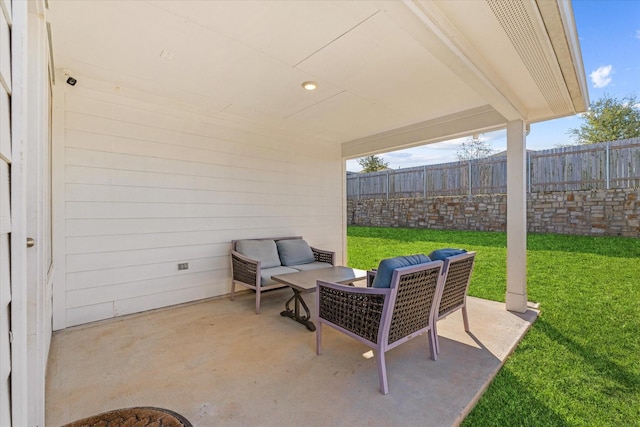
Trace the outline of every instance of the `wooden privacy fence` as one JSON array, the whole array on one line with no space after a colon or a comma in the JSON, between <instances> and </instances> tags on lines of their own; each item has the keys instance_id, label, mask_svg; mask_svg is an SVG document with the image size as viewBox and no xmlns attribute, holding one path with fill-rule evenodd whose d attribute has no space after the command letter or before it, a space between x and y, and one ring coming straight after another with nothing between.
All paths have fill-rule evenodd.
<instances>
[{"instance_id":1,"label":"wooden privacy fence","mask_svg":"<svg viewBox=\"0 0 640 427\"><path fill-rule=\"evenodd\" d=\"M640 188L640 137L612 142L558 148L527 153L526 161L527 189L528 193L541 192L623 188ZM506 193L506 155L476 160L455 162L370 173L347 173L347 198L402 198Z\"/></svg>"}]
</instances>

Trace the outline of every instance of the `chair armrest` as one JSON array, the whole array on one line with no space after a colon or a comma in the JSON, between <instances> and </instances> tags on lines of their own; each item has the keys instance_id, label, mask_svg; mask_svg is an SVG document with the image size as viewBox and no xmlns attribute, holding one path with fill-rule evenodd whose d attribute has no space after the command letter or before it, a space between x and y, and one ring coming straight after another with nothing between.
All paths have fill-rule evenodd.
<instances>
[{"instance_id":1,"label":"chair armrest","mask_svg":"<svg viewBox=\"0 0 640 427\"><path fill-rule=\"evenodd\" d=\"M232 279L236 281L248 284L254 286L259 286L260 278L261 265L260 261L249 258L233 250L231 251L232 265Z\"/></svg>"},{"instance_id":2,"label":"chair armrest","mask_svg":"<svg viewBox=\"0 0 640 427\"><path fill-rule=\"evenodd\" d=\"M319 249L312 247L311 248L311 249L314 255L315 261L320 262L324 262L332 264L330 265L335 265L335 252Z\"/></svg>"},{"instance_id":3,"label":"chair armrest","mask_svg":"<svg viewBox=\"0 0 640 427\"><path fill-rule=\"evenodd\" d=\"M372 343L377 343L380 330L382 326L381 318L387 313L391 289L385 288L378 289L353 287L329 282L317 281L316 287L317 297L317 313L318 321L323 321L332 324Z\"/></svg>"}]
</instances>

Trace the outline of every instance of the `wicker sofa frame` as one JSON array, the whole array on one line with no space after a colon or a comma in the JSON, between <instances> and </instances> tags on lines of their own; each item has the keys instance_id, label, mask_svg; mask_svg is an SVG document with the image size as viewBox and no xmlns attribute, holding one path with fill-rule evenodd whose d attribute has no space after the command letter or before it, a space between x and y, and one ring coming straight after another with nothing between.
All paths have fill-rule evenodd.
<instances>
[{"instance_id":1,"label":"wicker sofa frame","mask_svg":"<svg viewBox=\"0 0 640 427\"><path fill-rule=\"evenodd\" d=\"M236 244L241 240L232 240L231 263L232 282L231 286L230 299L234 301L236 285L240 285L254 290L256 294L255 310L256 314L260 314L261 293L268 290L287 287L287 285L280 283L275 283L267 285L261 285L261 262L247 257L236 251ZM311 247L316 262L324 262L335 266L335 252L315 248ZM302 239L302 236L291 236L287 237L261 238L250 240L273 240L275 241L291 239ZM290 267L295 269L295 265Z\"/></svg>"},{"instance_id":2,"label":"wicker sofa frame","mask_svg":"<svg viewBox=\"0 0 640 427\"><path fill-rule=\"evenodd\" d=\"M316 351L319 356L322 351L322 331L323 325L329 326L365 344L374 350L379 375L380 391L384 394L388 394L385 353L411 339L424 334L429 339L430 358L436 361L437 357L433 333L437 303L440 298L444 277L443 272L443 261L435 261L413 266L394 269L389 288L359 288L321 281L317 283L316 311L317 315Z\"/></svg>"}]
</instances>

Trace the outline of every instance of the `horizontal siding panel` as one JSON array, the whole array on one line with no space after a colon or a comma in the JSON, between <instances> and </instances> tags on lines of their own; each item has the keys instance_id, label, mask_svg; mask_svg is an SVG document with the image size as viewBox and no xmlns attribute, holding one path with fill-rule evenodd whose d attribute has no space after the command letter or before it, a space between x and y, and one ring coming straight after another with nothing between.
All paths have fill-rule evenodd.
<instances>
[{"instance_id":1,"label":"horizontal siding panel","mask_svg":"<svg viewBox=\"0 0 640 427\"><path fill-rule=\"evenodd\" d=\"M4 344L0 347L0 379L5 379L9 377L11 372L11 347L5 344L9 342L8 338L10 334L10 329L11 321L10 317L11 313L11 308L9 305L7 300L6 305L0 306L0 329L0 333ZM0 301L4 304L6 301Z\"/></svg>"},{"instance_id":2,"label":"horizontal siding panel","mask_svg":"<svg viewBox=\"0 0 640 427\"><path fill-rule=\"evenodd\" d=\"M222 257L214 257L195 259L181 259L176 262L172 262L152 263L144 265L138 265L116 268L117 267L72 273L67 272L67 278L66 289L69 291L73 290L93 288L112 285L116 285L124 283L178 276L185 274L201 273L230 268L229 256ZM189 266L188 270L177 270L177 262L188 262Z\"/></svg>"},{"instance_id":3,"label":"horizontal siding panel","mask_svg":"<svg viewBox=\"0 0 640 427\"><path fill-rule=\"evenodd\" d=\"M250 206L242 205L196 203L136 203L67 202L65 209L66 217L70 219L75 218L202 218L231 217L239 218L247 216L254 217L255 213ZM294 205L264 205L260 206L262 216L266 217L273 216L281 216L286 213L293 216L302 216L309 213L309 207Z\"/></svg>"},{"instance_id":4,"label":"horizontal siding panel","mask_svg":"<svg viewBox=\"0 0 640 427\"><path fill-rule=\"evenodd\" d=\"M247 163L243 156L216 151L191 148L186 148L177 144L166 144L101 134L91 134L79 131L67 130L66 137L66 147L71 148L100 152L124 154L131 156L137 156L210 165L228 168L244 167Z\"/></svg>"},{"instance_id":5,"label":"horizontal siding panel","mask_svg":"<svg viewBox=\"0 0 640 427\"><path fill-rule=\"evenodd\" d=\"M98 130L109 134L167 143L179 141L184 147L207 148L202 142L206 140L211 148L219 151L263 158L267 158L276 151L282 151L288 155L296 152L312 154L314 158L326 155L326 147L318 147L309 137L291 139L290 135L276 135L272 129L266 130L238 117L225 115L213 116L194 115L186 111L127 100L123 104L121 98L112 94L88 90L84 86L75 88L73 93L66 93L67 128L94 132ZM103 121L103 127L90 122L90 116ZM116 122L116 127L105 124L109 121ZM85 116L84 121L74 119L80 115ZM340 150L338 143L335 150Z\"/></svg>"},{"instance_id":6,"label":"horizontal siding panel","mask_svg":"<svg viewBox=\"0 0 640 427\"><path fill-rule=\"evenodd\" d=\"M67 237L100 236L135 234L168 233L225 230L234 230L238 228L238 218L231 217L227 218L154 218L132 219L128 218L120 219L70 219L66 221ZM254 216L244 218L248 221L254 222L253 228L287 227L291 225L291 220L283 217L262 217L256 211ZM317 222L312 218L304 217L295 223L296 226L307 226Z\"/></svg>"},{"instance_id":7,"label":"horizontal siding panel","mask_svg":"<svg viewBox=\"0 0 640 427\"><path fill-rule=\"evenodd\" d=\"M258 225L252 229L238 229L203 231L172 233L140 234L133 234L110 236L68 237L66 241L68 255L75 254L108 252L158 248L175 248L179 251L181 247L219 243L227 243L233 240L277 236L285 236L298 233L291 227L271 228L262 227ZM317 224L316 229L324 231L333 225L329 216L324 224L320 218L316 217ZM314 229L308 228L309 232ZM320 237L324 235L319 232Z\"/></svg>"},{"instance_id":8,"label":"horizontal siding panel","mask_svg":"<svg viewBox=\"0 0 640 427\"><path fill-rule=\"evenodd\" d=\"M213 297L228 292L228 284L220 283L172 291L123 300L118 300L114 302L116 315L125 315L159 308Z\"/></svg>"},{"instance_id":9,"label":"horizontal siding panel","mask_svg":"<svg viewBox=\"0 0 640 427\"><path fill-rule=\"evenodd\" d=\"M227 115L218 117L196 115L172 108L164 108L158 104L152 104L131 102L120 97L94 91L90 93L84 88L80 88L72 93L68 93L66 97L66 105L67 115L71 119L76 115L94 116L99 119L110 119L120 124L117 128L109 130L115 134L121 129L125 131L127 135L140 136L144 138L152 138L159 142L168 142L176 139L178 135L199 136L209 139L216 139L220 141L233 142L236 147L241 147L244 141L247 150L254 148L261 149L260 145L254 147L246 141L262 140L264 146L269 147L278 140L271 135L260 131L253 125L250 132L242 127L249 123L243 119L237 120ZM82 129L80 121L68 120L66 126L71 129ZM136 133L136 126L140 129L147 128Z\"/></svg>"},{"instance_id":10,"label":"horizontal siding panel","mask_svg":"<svg viewBox=\"0 0 640 427\"><path fill-rule=\"evenodd\" d=\"M229 276L229 272L220 270L210 272L188 273L167 277L115 284L110 286L72 290L66 292L66 300L68 308L72 308L103 303L111 301L120 300L176 290L202 286L221 280Z\"/></svg>"},{"instance_id":11,"label":"horizontal siding panel","mask_svg":"<svg viewBox=\"0 0 640 427\"><path fill-rule=\"evenodd\" d=\"M229 240L217 243L197 244L162 247L146 247L141 249L125 250L120 246L121 242L110 242L108 246L116 246L115 251L107 251L102 247L96 247L94 252L84 252L66 255L66 271L70 273L110 268L117 268L154 263L169 262L177 263L202 258L223 256L228 258L231 247L231 240L262 237L285 236L296 234L295 229L281 228L276 232L272 231L278 229L274 227L268 226L264 228L247 229L231 231ZM324 227L316 227L317 232L310 228L309 233L303 236L312 246L327 250L338 251L340 247L324 244L331 227L330 224ZM135 236L126 238L126 241L132 243L139 239ZM88 248L95 239L85 239L84 243ZM149 239L153 242L156 239Z\"/></svg>"},{"instance_id":12,"label":"horizontal siding panel","mask_svg":"<svg viewBox=\"0 0 640 427\"><path fill-rule=\"evenodd\" d=\"M217 231L195 231L193 232L165 233L146 234L146 235L134 234L111 236L67 237L66 242L68 255L74 254L93 253L120 251L126 251L140 249L165 248L175 248L178 252L180 246L207 245L205 244L228 242L234 239L232 237L237 232L231 231L226 235Z\"/></svg>"},{"instance_id":13,"label":"horizontal siding panel","mask_svg":"<svg viewBox=\"0 0 640 427\"><path fill-rule=\"evenodd\" d=\"M216 166L204 163L146 156L141 156L110 152L102 152L91 150L68 147L65 151L66 160L69 165L87 166L101 168L155 172L173 175L202 176L214 178L223 178L228 181L250 177L257 178L263 178L263 182L280 182L285 174L282 170L269 170L260 169L258 165L252 168L248 163L244 170L223 166Z\"/></svg>"},{"instance_id":14,"label":"horizontal siding panel","mask_svg":"<svg viewBox=\"0 0 640 427\"><path fill-rule=\"evenodd\" d=\"M0 159L0 234L8 233L11 231L10 190L9 188L10 184L10 170L9 165Z\"/></svg>"},{"instance_id":15,"label":"horizontal siding panel","mask_svg":"<svg viewBox=\"0 0 640 427\"><path fill-rule=\"evenodd\" d=\"M296 177L289 172L260 170L259 166L245 169L233 169L192 162L129 155L117 153L107 153L81 149L66 148L66 157L68 165L107 169L107 181L95 182L101 184L110 184L109 177L113 171L121 170L128 171L141 171L174 176L217 178L220 184L214 189L225 191L240 191L253 192L258 191L301 192L308 191L317 192L326 185L322 180L312 179L305 180L300 177ZM125 185L133 185L135 182L129 181ZM69 178L67 182L74 183Z\"/></svg>"},{"instance_id":16,"label":"horizontal siding panel","mask_svg":"<svg viewBox=\"0 0 640 427\"><path fill-rule=\"evenodd\" d=\"M10 100L9 96L4 88L0 86L0 159L4 159L9 162L11 161L11 142L10 109Z\"/></svg>"},{"instance_id":17,"label":"horizontal siding panel","mask_svg":"<svg viewBox=\"0 0 640 427\"><path fill-rule=\"evenodd\" d=\"M208 131L207 123L201 120L176 117L176 114L163 114L117 103L84 97L79 94L66 94L66 130L93 133L102 133L118 137L130 138L165 144L175 144L177 140L181 146L190 148L203 149L231 153L237 152L239 147L227 143L224 138L220 138L216 132ZM251 145L246 144L247 151Z\"/></svg>"},{"instance_id":18,"label":"horizontal siding panel","mask_svg":"<svg viewBox=\"0 0 640 427\"><path fill-rule=\"evenodd\" d=\"M291 177L274 185L267 185L261 178L259 174L245 176L241 179L232 179L224 177L214 177L190 175L170 174L163 172L153 172L137 170L129 170L79 165L67 165L65 171L67 184L83 184L129 186L151 188L164 188L219 191L240 193L239 199L243 198L245 193L250 196L263 192L269 193L298 195L303 198L310 195L315 195L317 200L322 200L327 197L325 186L329 186L333 183L324 181L320 183L297 183L295 177Z\"/></svg>"},{"instance_id":19,"label":"horizontal siding panel","mask_svg":"<svg viewBox=\"0 0 640 427\"><path fill-rule=\"evenodd\" d=\"M88 202L92 201L101 202L143 202L156 203L161 202L188 203L242 204L251 205L272 204L311 205L316 206L318 198L311 194L306 194L299 196L288 193L275 193L267 194L263 192L247 193L240 197L236 192L223 191L162 188L104 185L72 184L66 184L67 200Z\"/></svg>"},{"instance_id":20,"label":"horizontal siding panel","mask_svg":"<svg viewBox=\"0 0 640 427\"><path fill-rule=\"evenodd\" d=\"M11 66L11 45L10 47L11 36L8 21L7 23L4 13L0 12L0 83L10 92L12 87Z\"/></svg>"},{"instance_id":21,"label":"horizontal siding panel","mask_svg":"<svg viewBox=\"0 0 640 427\"><path fill-rule=\"evenodd\" d=\"M254 166L261 165L264 170L275 170L285 168L294 162L294 154L286 148L291 148L291 144L279 142L279 146L260 149L260 138L254 138L243 143L236 138L228 139L213 138L207 151L202 146L188 148L177 142L190 136L182 133L176 133L163 129L116 121L103 118L74 113L68 113L65 118L67 125L67 133L71 140L71 146L78 144L85 146L95 138L98 145L103 141L109 139L121 149L128 149L122 145L123 140L129 140L135 145L133 149L139 149L144 146L146 142L155 142L154 150L149 152L155 154L157 149L161 153L163 149L174 150L181 148L189 152L193 150L200 150L219 155L222 162L226 160L231 161L233 166ZM214 150L216 147L232 146L233 150ZM84 135L85 143L78 139L78 135ZM119 152L115 146L108 151ZM250 145L246 143L251 142L256 145ZM169 134L173 138L166 138Z\"/></svg>"},{"instance_id":22,"label":"horizontal siding panel","mask_svg":"<svg viewBox=\"0 0 640 427\"><path fill-rule=\"evenodd\" d=\"M169 174L162 172L143 171L138 169L132 170L108 168L99 166L77 165L67 164L65 172L67 183L130 186L165 188L178 188L222 191L255 192L258 183L258 179L252 181L247 179L241 181L219 176L214 177L183 174Z\"/></svg>"},{"instance_id":23,"label":"horizontal siding panel","mask_svg":"<svg viewBox=\"0 0 640 427\"><path fill-rule=\"evenodd\" d=\"M10 283L11 283L10 270L10 246L9 235L5 233L0 233L0 283L3 283L0 287L0 305L8 306L12 298Z\"/></svg>"},{"instance_id":24,"label":"horizontal siding panel","mask_svg":"<svg viewBox=\"0 0 640 427\"><path fill-rule=\"evenodd\" d=\"M66 322L67 326L74 326L115 317L114 306L113 301L105 303L66 309Z\"/></svg>"},{"instance_id":25,"label":"horizontal siding panel","mask_svg":"<svg viewBox=\"0 0 640 427\"><path fill-rule=\"evenodd\" d=\"M177 263L195 259L224 256L228 258L231 246L230 242L216 244L198 245L183 247L156 248L140 250L109 252L87 253L71 255L67 255L66 260L66 270L68 274L77 272L106 269L109 268L118 268L155 263ZM227 265L231 260L227 259Z\"/></svg>"}]
</instances>

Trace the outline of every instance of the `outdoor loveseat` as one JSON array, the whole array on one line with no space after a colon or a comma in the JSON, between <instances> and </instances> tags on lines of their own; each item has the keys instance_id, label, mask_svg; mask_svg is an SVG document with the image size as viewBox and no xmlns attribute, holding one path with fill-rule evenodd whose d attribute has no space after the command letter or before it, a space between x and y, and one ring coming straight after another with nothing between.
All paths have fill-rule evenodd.
<instances>
[{"instance_id":1,"label":"outdoor loveseat","mask_svg":"<svg viewBox=\"0 0 640 427\"><path fill-rule=\"evenodd\" d=\"M334 265L335 252L313 248L300 236L288 237L249 239L232 241L231 259L232 281L230 298L234 299L236 283L237 284L253 289L256 294L255 312L259 315L261 296L261 292L272 289L286 287L287 285L272 280L270 276L329 267Z\"/></svg>"}]
</instances>

